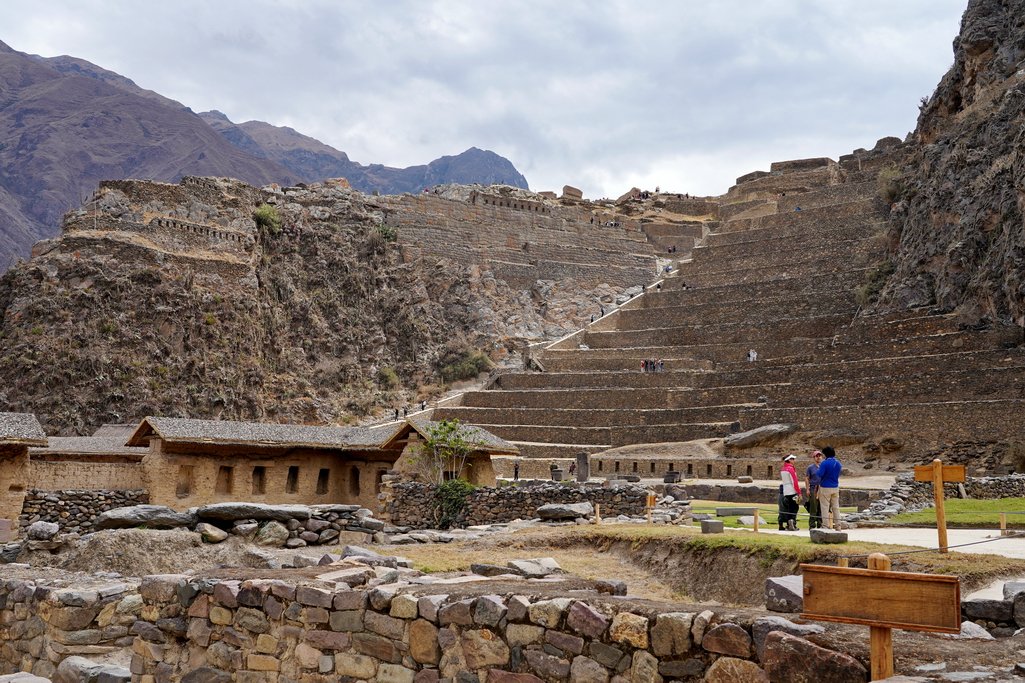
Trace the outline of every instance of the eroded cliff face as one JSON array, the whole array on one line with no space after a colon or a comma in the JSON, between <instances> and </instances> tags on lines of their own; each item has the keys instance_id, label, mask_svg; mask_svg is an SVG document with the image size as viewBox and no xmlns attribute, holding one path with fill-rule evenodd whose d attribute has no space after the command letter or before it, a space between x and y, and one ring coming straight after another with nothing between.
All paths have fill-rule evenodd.
<instances>
[{"instance_id":1,"label":"eroded cliff face","mask_svg":"<svg viewBox=\"0 0 1025 683\"><path fill-rule=\"evenodd\" d=\"M960 35L954 42L955 62L922 109L913 141L901 166L902 174L891 216L895 271L881 295L880 308L892 310L920 306L962 311L966 324L997 318L1025 324L1025 90L1025 0L971 0L964 15Z\"/></svg>"},{"instance_id":2,"label":"eroded cliff face","mask_svg":"<svg viewBox=\"0 0 1025 683\"><path fill-rule=\"evenodd\" d=\"M512 288L483 269L437 259L405 261L370 199L337 183L282 190L260 190L232 180L188 178L178 185L135 181L108 181L84 208L66 216L61 237L37 245L33 259L17 265L0 279L0 410L35 412L51 434L89 434L97 425L159 415L324 423L357 419L379 406L400 406L424 396L440 382L439 368L477 349L498 360L518 345L523 330L547 328L546 312L531 292ZM281 226L255 223L253 210L265 203L273 205Z\"/></svg>"}]
</instances>

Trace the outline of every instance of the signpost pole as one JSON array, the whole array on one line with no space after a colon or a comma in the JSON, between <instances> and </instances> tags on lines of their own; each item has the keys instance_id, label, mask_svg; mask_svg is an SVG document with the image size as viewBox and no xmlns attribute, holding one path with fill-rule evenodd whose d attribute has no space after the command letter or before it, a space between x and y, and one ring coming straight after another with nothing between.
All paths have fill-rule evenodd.
<instances>
[{"instance_id":1,"label":"signpost pole","mask_svg":"<svg viewBox=\"0 0 1025 683\"><path fill-rule=\"evenodd\" d=\"M873 681L891 678L894 674L892 629L888 627L876 626L870 626L870 650L871 680ZM889 571L891 567L891 560L883 553L873 553L869 555L867 563L868 569L873 570Z\"/></svg>"},{"instance_id":2,"label":"signpost pole","mask_svg":"<svg viewBox=\"0 0 1025 683\"><path fill-rule=\"evenodd\" d=\"M935 508L939 543L939 552L944 553L948 552L947 530L946 526L944 502L943 467L941 459L935 459L932 464L933 470L933 481Z\"/></svg>"},{"instance_id":3,"label":"signpost pole","mask_svg":"<svg viewBox=\"0 0 1025 683\"><path fill-rule=\"evenodd\" d=\"M753 521L753 531L758 534L759 528L759 519L760 511L758 508L754 508Z\"/></svg>"}]
</instances>

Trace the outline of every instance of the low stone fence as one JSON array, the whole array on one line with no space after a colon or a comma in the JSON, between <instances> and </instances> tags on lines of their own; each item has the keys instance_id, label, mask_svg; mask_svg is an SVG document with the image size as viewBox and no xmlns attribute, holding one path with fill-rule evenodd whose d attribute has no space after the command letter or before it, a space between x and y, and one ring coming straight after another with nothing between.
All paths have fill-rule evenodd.
<instances>
[{"instance_id":1,"label":"low stone fence","mask_svg":"<svg viewBox=\"0 0 1025 683\"><path fill-rule=\"evenodd\" d=\"M581 590L574 598L494 593L502 584L478 586L483 595L463 585L457 595L435 594L428 588L384 586L374 589L304 585L265 579L220 581L180 575L146 577L140 590L145 603L132 651L133 680L177 680L186 672L195 681L280 681L372 680L408 683L436 683L440 680L477 680L498 683L557 681L656 681L665 678L726 681L794 680L798 673L812 671L818 680L867 680L864 666L850 656L814 645L798 635L820 627L799 626L779 617L747 618L711 611L687 612L650 602L634 603Z\"/></svg>"},{"instance_id":2,"label":"low stone fence","mask_svg":"<svg viewBox=\"0 0 1025 683\"><path fill-rule=\"evenodd\" d=\"M68 533L72 532L83 533L93 531L95 520L102 513L112 509L148 503L150 494L145 490L61 490L51 491L35 489L28 489L19 520L19 526L22 532L31 524L38 521L57 523L63 532Z\"/></svg>"},{"instance_id":3,"label":"low stone fence","mask_svg":"<svg viewBox=\"0 0 1025 683\"><path fill-rule=\"evenodd\" d=\"M543 482L531 482L523 485L497 488L485 487L474 489L467 497L463 514L456 521L457 527L507 522L517 519L535 519L537 507L551 503L573 503L588 502L599 506L603 517L621 515L639 515L644 513L648 492L646 488L627 484L604 487L583 486L575 483ZM384 507L394 525L418 528L428 528L434 525L435 497L436 488L432 485L408 482L392 483Z\"/></svg>"},{"instance_id":4,"label":"low stone fence","mask_svg":"<svg viewBox=\"0 0 1025 683\"><path fill-rule=\"evenodd\" d=\"M123 580L94 583L89 587L65 588L60 581L51 582L20 579L0 580L0 673L30 672L45 678L51 677L62 660L74 656L100 656L121 651L133 644L132 627L143 608L143 602L137 591L137 580Z\"/></svg>"}]
</instances>

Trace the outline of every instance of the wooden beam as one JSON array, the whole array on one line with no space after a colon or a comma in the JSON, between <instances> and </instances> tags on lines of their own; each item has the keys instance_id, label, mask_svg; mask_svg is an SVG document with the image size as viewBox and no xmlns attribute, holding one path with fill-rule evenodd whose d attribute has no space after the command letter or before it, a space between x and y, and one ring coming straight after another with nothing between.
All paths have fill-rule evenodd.
<instances>
[{"instance_id":1,"label":"wooden beam","mask_svg":"<svg viewBox=\"0 0 1025 683\"><path fill-rule=\"evenodd\" d=\"M884 626L870 626L870 656L871 676L870 680L874 681L887 679L894 676L892 628ZM881 553L871 553L868 559L868 570L889 571L891 567L891 563L888 557Z\"/></svg>"}]
</instances>

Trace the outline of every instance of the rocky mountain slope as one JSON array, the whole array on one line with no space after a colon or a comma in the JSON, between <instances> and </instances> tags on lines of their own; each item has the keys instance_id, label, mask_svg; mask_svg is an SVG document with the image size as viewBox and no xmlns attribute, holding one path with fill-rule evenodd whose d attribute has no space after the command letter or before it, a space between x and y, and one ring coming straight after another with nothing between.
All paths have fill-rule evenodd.
<instances>
[{"instance_id":1,"label":"rocky mountain slope","mask_svg":"<svg viewBox=\"0 0 1025 683\"><path fill-rule=\"evenodd\" d=\"M403 259L400 246L373 199L336 182L266 192L233 180L189 177L177 185L139 181L108 181L82 209L67 214L61 237L38 244L33 259L15 265L0 280L0 410L35 412L51 434L88 434L101 423L138 420L147 415L214 417L323 423L350 420L380 406L400 406L429 395L439 382L484 368L483 352L497 358L521 343L512 337L527 328L547 328L546 316L558 315L559 301L538 302L530 290L514 289L484 269L435 257ZM581 295L594 302L595 290Z\"/></svg>"},{"instance_id":2,"label":"rocky mountain slope","mask_svg":"<svg viewBox=\"0 0 1025 683\"><path fill-rule=\"evenodd\" d=\"M278 127L258 120L235 124L219 111L201 112L201 117L230 142L246 152L278 163L304 182L313 182L328 178L345 177L355 189L368 193L396 194L404 192L417 192L426 187L448 183L489 185L496 184L527 188L527 181L507 159L487 150L471 148L458 155L441 157L427 164L403 168L388 167L378 164L366 165L350 160L347 154L287 127Z\"/></svg>"},{"instance_id":3,"label":"rocky mountain slope","mask_svg":"<svg viewBox=\"0 0 1025 683\"><path fill-rule=\"evenodd\" d=\"M927 305L944 311L959 310L968 324L995 317L1025 325L1025 95L1025 0L971 0L963 17L960 35L954 42L954 63L931 97L923 101L913 145L893 177L890 193L894 202L892 213L893 273L882 292L880 308L888 310Z\"/></svg>"},{"instance_id":4,"label":"rocky mountain slope","mask_svg":"<svg viewBox=\"0 0 1025 683\"><path fill-rule=\"evenodd\" d=\"M385 193L419 191L422 187L445 182L511 183L526 188L526 182L509 161L493 153L472 149L454 157L443 157L427 165L401 169L354 163L343 153L289 129L251 121L239 127L220 116L200 117L182 104L139 86L129 79L81 59L67 56L45 58L21 53L0 42L0 272L18 257L26 257L33 242L57 234L62 213L79 206L103 179L138 178L174 181L188 175L235 177L257 186L273 182L283 184L350 176L355 187Z\"/></svg>"}]
</instances>

